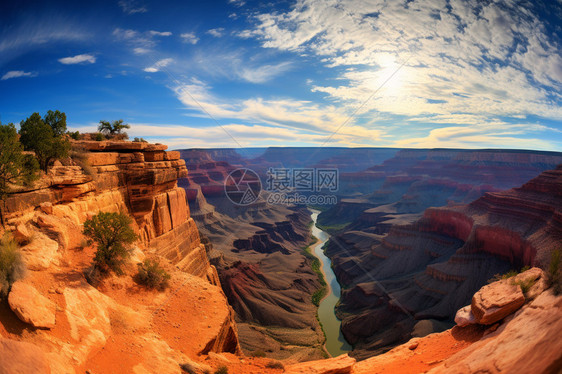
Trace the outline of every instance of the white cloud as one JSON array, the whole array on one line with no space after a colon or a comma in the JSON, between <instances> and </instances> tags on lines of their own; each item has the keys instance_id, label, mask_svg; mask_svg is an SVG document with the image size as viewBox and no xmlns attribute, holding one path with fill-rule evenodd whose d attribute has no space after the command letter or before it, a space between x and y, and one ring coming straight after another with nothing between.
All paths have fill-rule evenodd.
<instances>
[{"instance_id":1,"label":"white cloud","mask_svg":"<svg viewBox=\"0 0 562 374\"><path fill-rule=\"evenodd\" d=\"M162 68L167 66L174 61L172 58L167 58L158 61L153 65L144 69L145 72L149 72L152 73L160 71Z\"/></svg>"},{"instance_id":2,"label":"white cloud","mask_svg":"<svg viewBox=\"0 0 562 374\"><path fill-rule=\"evenodd\" d=\"M155 36L170 36L173 34L170 32L161 32L152 30L148 32L150 33L148 34Z\"/></svg>"},{"instance_id":3,"label":"white cloud","mask_svg":"<svg viewBox=\"0 0 562 374\"><path fill-rule=\"evenodd\" d=\"M241 68L238 73L240 77L247 81L254 83L263 83L270 80L275 77L291 68L291 62L283 62L278 64L272 65L265 65L254 68L246 67L248 68Z\"/></svg>"},{"instance_id":4,"label":"white cloud","mask_svg":"<svg viewBox=\"0 0 562 374\"><path fill-rule=\"evenodd\" d=\"M116 28L113 32L112 34L118 38L121 39L129 39L127 40L133 39L137 37L139 33L137 31L133 30L130 29L126 30L120 28Z\"/></svg>"},{"instance_id":5,"label":"white cloud","mask_svg":"<svg viewBox=\"0 0 562 374\"><path fill-rule=\"evenodd\" d=\"M75 56L62 58L58 59L59 62L63 64L70 64L89 63L95 63L96 61L96 57L90 54L81 54Z\"/></svg>"},{"instance_id":6,"label":"white cloud","mask_svg":"<svg viewBox=\"0 0 562 374\"><path fill-rule=\"evenodd\" d=\"M119 7L120 6L124 13L128 14L143 13L147 12L148 10L144 4L140 1L136 0L120 0L118 3Z\"/></svg>"},{"instance_id":7,"label":"white cloud","mask_svg":"<svg viewBox=\"0 0 562 374\"><path fill-rule=\"evenodd\" d=\"M347 108L360 108L357 116L365 120L376 115L400 116L404 118L424 118L423 126L433 132L414 140L416 144L441 144L445 133L438 121L444 118L451 124L461 124L475 114L480 117L479 124L491 123L495 128L469 134L462 128L448 127L466 135L447 144L470 144L481 139L483 144L520 144L530 129L518 128L519 134L504 134L507 124L494 121L498 117L524 117L535 115L557 120L562 120L562 59L560 42L548 36L542 22L527 9L506 1L491 2L486 4L456 0L433 0L402 2L348 0L336 1L314 0L299 0L290 11L256 15L257 27L239 32L239 37L259 39L263 47L292 52L321 60L333 77L325 83L312 85L312 91L325 94L326 99ZM396 141L404 138L402 126L385 134ZM536 146L544 149L548 144L534 142ZM416 131L422 125L411 123Z\"/></svg>"},{"instance_id":8,"label":"white cloud","mask_svg":"<svg viewBox=\"0 0 562 374\"><path fill-rule=\"evenodd\" d=\"M244 0L228 0L229 3L234 5L240 7L244 6L246 3L246 1Z\"/></svg>"},{"instance_id":9,"label":"white cloud","mask_svg":"<svg viewBox=\"0 0 562 374\"><path fill-rule=\"evenodd\" d=\"M119 40L124 42L132 48L134 54L145 54L152 51L153 48L157 46L157 40L155 40L155 36L167 36L172 34L168 32L149 31L142 33L135 30L130 29L126 29L116 28L112 34Z\"/></svg>"},{"instance_id":10,"label":"white cloud","mask_svg":"<svg viewBox=\"0 0 562 374\"><path fill-rule=\"evenodd\" d=\"M231 100L222 99L211 94L209 87L198 81L175 87L175 92L179 100L191 111L190 116L205 118L209 115L217 119L236 119L258 124L266 124L271 127L279 129L288 129L292 131L298 131L308 134L314 134L321 144L333 136L333 140L337 141L344 145L373 144L384 135L384 131L359 125L350 120L348 125L337 131L339 126L348 120L348 114L340 111L332 105L322 105L306 101L283 98L271 99L255 98Z\"/></svg>"},{"instance_id":11,"label":"white cloud","mask_svg":"<svg viewBox=\"0 0 562 374\"><path fill-rule=\"evenodd\" d=\"M133 52L136 54L140 54L138 55L149 53L150 51L150 49L145 48L141 47L137 47L133 49Z\"/></svg>"},{"instance_id":12,"label":"white cloud","mask_svg":"<svg viewBox=\"0 0 562 374\"><path fill-rule=\"evenodd\" d=\"M37 75L36 73L30 72L26 72L18 70L14 71L9 71L3 75L1 79L0 80L5 80L13 78L24 77L33 77Z\"/></svg>"},{"instance_id":13,"label":"white cloud","mask_svg":"<svg viewBox=\"0 0 562 374\"><path fill-rule=\"evenodd\" d=\"M224 33L225 29L221 27L222 28L216 28L208 30L207 33L208 34L218 38L224 36Z\"/></svg>"},{"instance_id":14,"label":"white cloud","mask_svg":"<svg viewBox=\"0 0 562 374\"><path fill-rule=\"evenodd\" d=\"M195 46L199 40L199 38L193 32L189 32L187 33L183 33L179 36L183 39L183 41L187 43L194 44Z\"/></svg>"}]
</instances>

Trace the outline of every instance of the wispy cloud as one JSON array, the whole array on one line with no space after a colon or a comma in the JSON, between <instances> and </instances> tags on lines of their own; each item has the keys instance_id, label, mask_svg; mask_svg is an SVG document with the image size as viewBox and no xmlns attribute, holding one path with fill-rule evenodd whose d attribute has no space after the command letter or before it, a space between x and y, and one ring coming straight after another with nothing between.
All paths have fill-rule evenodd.
<instances>
[{"instance_id":1,"label":"wispy cloud","mask_svg":"<svg viewBox=\"0 0 562 374\"><path fill-rule=\"evenodd\" d=\"M192 32L188 32L186 33L182 33L180 36L183 40L185 43L189 43L195 45L199 40L199 38Z\"/></svg>"},{"instance_id":2,"label":"wispy cloud","mask_svg":"<svg viewBox=\"0 0 562 374\"><path fill-rule=\"evenodd\" d=\"M146 54L150 52L150 49L145 48L141 47L137 47L133 49L133 51L134 53L139 55Z\"/></svg>"},{"instance_id":3,"label":"wispy cloud","mask_svg":"<svg viewBox=\"0 0 562 374\"><path fill-rule=\"evenodd\" d=\"M146 13L148 10L145 4L140 1L136 0L120 0L118 3L119 7L120 6L124 13L129 14L142 13Z\"/></svg>"},{"instance_id":4,"label":"wispy cloud","mask_svg":"<svg viewBox=\"0 0 562 374\"><path fill-rule=\"evenodd\" d=\"M148 34L155 36L171 36L172 34L172 33L167 31L165 32L161 32L152 30L148 32L150 33Z\"/></svg>"},{"instance_id":5,"label":"wispy cloud","mask_svg":"<svg viewBox=\"0 0 562 374\"><path fill-rule=\"evenodd\" d=\"M246 3L246 1L244 0L228 0L228 3L232 4L236 6L241 7L245 5Z\"/></svg>"},{"instance_id":6,"label":"wispy cloud","mask_svg":"<svg viewBox=\"0 0 562 374\"><path fill-rule=\"evenodd\" d=\"M26 53L40 46L51 45L55 43L67 43L80 42L86 40L91 37L91 30L86 25L75 22L60 14L50 14L46 13L39 16L32 15L25 17L19 22L0 29L0 65Z\"/></svg>"},{"instance_id":7,"label":"wispy cloud","mask_svg":"<svg viewBox=\"0 0 562 374\"><path fill-rule=\"evenodd\" d=\"M409 122L413 130L426 133L421 137L404 140L403 127L387 129L387 136L405 144L445 144L444 137L457 130L465 136L446 140L447 144L499 144L521 145L524 136L531 136L528 129L518 129L519 133L506 133L509 124L494 121L498 117L523 117L535 115L557 120L562 119L562 61L560 40L550 37L543 23L530 9L503 0L485 4L475 2L432 0L421 2L401 2L349 0L337 3L320 0L301 0L288 11L256 15L257 27L239 32L240 37L258 39L264 48L292 52L321 60L332 79L311 87L313 92L324 94L326 99L345 107L362 107L358 115L367 118L380 114L404 118L425 118L424 123ZM493 126L470 134L466 128L448 127L451 133L444 130L438 117L446 117L449 124L461 124L474 114L480 115L479 124L488 123ZM542 148L547 145L534 143Z\"/></svg>"},{"instance_id":8,"label":"wispy cloud","mask_svg":"<svg viewBox=\"0 0 562 374\"><path fill-rule=\"evenodd\" d=\"M130 46L135 54L145 54L152 51L153 48L157 46L158 42L155 38L155 36L168 36L167 33L169 32L162 32L162 33L155 31L140 32L135 30L129 29L116 28L112 34L117 40L125 42L126 44Z\"/></svg>"},{"instance_id":9,"label":"wispy cloud","mask_svg":"<svg viewBox=\"0 0 562 374\"><path fill-rule=\"evenodd\" d=\"M210 35L218 38L224 36L224 33L225 29L221 27L222 28L216 28L208 30L206 33Z\"/></svg>"},{"instance_id":10,"label":"wispy cloud","mask_svg":"<svg viewBox=\"0 0 562 374\"><path fill-rule=\"evenodd\" d=\"M172 58L168 58L157 61L154 65L153 65L144 69L145 73L146 72L152 73L160 71L161 69L162 68L167 66L174 61Z\"/></svg>"},{"instance_id":11,"label":"wispy cloud","mask_svg":"<svg viewBox=\"0 0 562 374\"><path fill-rule=\"evenodd\" d=\"M293 63L290 62L283 62L273 65L266 65L260 66L253 68L247 67L239 69L238 73L240 77L247 81L254 83L263 83L270 80L275 77L290 69Z\"/></svg>"},{"instance_id":12,"label":"wispy cloud","mask_svg":"<svg viewBox=\"0 0 562 374\"><path fill-rule=\"evenodd\" d=\"M58 59L59 62L66 65L70 64L91 63L95 63L97 58L93 55L89 54L80 54L75 56L62 58Z\"/></svg>"},{"instance_id":13,"label":"wispy cloud","mask_svg":"<svg viewBox=\"0 0 562 374\"><path fill-rule=\"evenodd\" d=\"M21 77L32 77L37 76L37 74L33 72L26 72L18 70L14 71L9 71L3 75L1 79L0 80L4 80Z\"/></svg>"},{"instance_id":14,"label":"wispy cloud","mask_svg":"<svg viewBox=\"0 0 562 374\"><path fill-rule=\"evenodd\" d=\"M347 118L347 115L331 105L325 105L288 98L265 99L258 97L243 99L223 99L212 94L209 87L202 82L194 81L194 82L176 87L174 90L178 98L190 111L190 116L196 116L204 118L209 114L217 119L234 119L247 121L258 124L266 124L271 127L282 129L290 129L316 135L319 140L326 141ZM333 139L338 141L342 144L371 144L381 139L384 134L382 130L364 127L351 121L349 125L334 135Z\"/></svg>"}]
</instances>

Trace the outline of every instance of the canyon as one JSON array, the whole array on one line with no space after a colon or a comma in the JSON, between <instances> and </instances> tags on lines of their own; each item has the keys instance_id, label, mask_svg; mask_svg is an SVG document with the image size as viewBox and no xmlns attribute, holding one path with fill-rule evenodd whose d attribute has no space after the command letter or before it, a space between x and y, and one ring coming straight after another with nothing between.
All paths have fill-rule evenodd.
<instances>
[{"instance_id":1,"label":"canyon","mask_svg":"<svg viewBox=\"0 0 562 374\"><path fill-rule=\"evenodd\" d=\"M371 170L382 170L393 164L402 164L408 172L407 176L389 175L379 189L365 197L342 199L340 205L325 212L324 224L343 223L335 219L341 211L352 205L355 209L344 218L344 225L332 231L333 235L325 253L332 259L335 272L344 289L337 313L342 320L342 330L347 340L354 345L353 357L366 358L383 352L414 337L450 328L455 312L467 302L474 293L496 274L527 266L547 266L547 258L556 245L561 234L559 222L560 206L560 169L555 166L560 160L558 155L510 151L500 152L459 151L449 152L439 150L423 151L400 151L396 157ZM525 178L541 167L553 168L526 182ZM523 187L499 191L511 183L523 183ZM482 196L466 205L476 195ZM459 169L463 173L450 173Z\"/></svg>"},{"instance_id":2,"label":"canyon","mask_svg":"<svg viewBox=\"0 0 562 374\"><path fill-rule=\"evenodd\" d=\"M562 234L562 154L550 152L487 150L436 150L271 148L242 150L191 150L167 151L166 145L121 141L75 141L72 158L57 161L33 186L13 186L0 211L4 229L19 242L27 273L0 303L0 372L89 373L131 372L206 373L226 365L229 373L383 373L509 371L519 367L552 374L562 367L559 341L561 297L554 295L546 275L537 267L546 268ZM322 285L305 250L312 242L310 210L305 206L268 204L268 190L249 206L235 205L224 194L224 181L235 168L252 168L263 178L269 167L311 168L339 168L338 204L323 208L317 222L332 236L324 250L343 289L336 313L342 321L342 333L355 349L348 355L325 359L325 338L311 297ZM94 287L87 281L95 248L83 240L82 224L99 212L122 212L132 217L137 238L123 276L109 276ZM134 281L135 265L146 258L157 259L171 276L170 287L162 291L148 290ZM535 267L513 279L532 279L533 285L527 292L507 279L485 285L494 275L525 266ZM498 314L496 298L509 301Z\"/></svg>"}]
</instances>

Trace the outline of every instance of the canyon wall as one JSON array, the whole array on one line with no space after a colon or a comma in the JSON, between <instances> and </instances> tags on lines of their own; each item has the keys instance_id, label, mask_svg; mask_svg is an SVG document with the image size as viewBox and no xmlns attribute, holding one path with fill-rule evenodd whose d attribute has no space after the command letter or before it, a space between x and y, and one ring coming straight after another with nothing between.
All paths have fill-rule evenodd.
<instances>
[{"instance_id":1,"label":"canyon wall","mask_svg":"<svg viewBox=\"0 0 562 374\"><path fill-rule=\"evenodd\" d=\"M302 252L310 240L310 213L303 207L267 204L264 191L259 199L247 206L236 205L224 195L224 181L230 172L239 167L256 167L249 164L254 161L233 156L234 165L226 161L215 160L214 156L221 159L229 152L216 150L181 150L181 157L185 159L190 171L189 177L179 183L186 189L191 212L201 232L209 241L208 249L211 263L217 267L222 287L236 314L242 348L249 354L258 351L263 351L273 358L298 360L317 359L323 357L322 345L325 338L316 317L316 308L312 302L312 295L320 286L317 275L311 270L310 261ZM258 170L267 169L262 164Z\"/></svg>"},{"instance_id":2,"label":"canyon wall","mask_svg":"<svg viewBox=\"0 0 562 374\"><path fill-rule=\"evenodd\" d=\"M5 227L21 244L21 253L27 268L27 275L9 295L10 303L5 299L0 306L0 335L5 338L30 342L44 352L46 364L52 372L63 373L83 372L87 368L99 373L115 371L116 356L123 356L122 369L126 371L147 371L160 370L179 373L181 364L212 352L240 352L234 313L221 289L216 269L208 261L205 244L201 242L198 229L190 213L184 189L177 186L177 180L188 176L185 164L177 151L166 152L167 146L142 142L80 141L72 143L72 159L57 161L41 179L29 187L16 187L3 202L2 217ZM100 212L121 212L133 217L133 227L139 238L131 250L131 260L125 264L125 276L104 278L96 289L86 281L96 247L86 244L81 232L84 221ZM137 263L145 258L156 258L171 276L170 287L161 292L144 289L133 281ZM34 316L35 308L53 319L44 328Z\"/></svg>"},{"instance_id":3,"label":"canyon wall","mask_svg":"<svg viewBox=\"0 0 562 374\"><path fill-rule=\"evenodd\" d=\"M343 318L342 329L347 339L355 345L355 356L362 358L384 351L396 344L408 340L420 321L450 321L458 309L470 302L470 296L496 274L527 266L547 267L551 251L557 247L562 236L562 166L542 173L520 187L501 192L488 192L470 204L427 209L419 220L405 225L391 225L384 235L376 234L374 228L361 231L345 230L332 239L326 253L332 258L338 278L348 288L343 292L338 314Z\"/></svg>"}]
</instances>

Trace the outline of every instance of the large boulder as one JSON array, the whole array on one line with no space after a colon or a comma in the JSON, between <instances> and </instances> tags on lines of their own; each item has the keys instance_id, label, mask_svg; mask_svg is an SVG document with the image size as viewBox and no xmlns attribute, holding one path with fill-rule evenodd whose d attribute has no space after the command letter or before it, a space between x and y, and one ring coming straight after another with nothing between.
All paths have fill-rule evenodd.
<instances>
[{"instance_id":1,"label":"large boulder","mask_svg":"<svg viewBox=\"0 0 562 374\"><path fill-rule=\"evenodd\" d=\"M493 324L511 314L522 306L525 302L525 297L519 285L512 284L509 279L492 283L485 286L475 293L472 299L471 310L475 318L477 323L485 325Z\"/></svg>"},{"instance_id":2,"label":"large boulder","mask_svg":"<svg viewBox=\"0 0 562 374\"><path fill-rule=\"evenodd\" d=\"M12 285L8 298L9 306L19 319L38 328L52 328L55 324L55 317L56 305L48 299L40 294L32 285L19 281Z\"/></svg>"},{"instance_id":3,"label":"large boulder","mask_svg":"<svg viewBox=\"0 0 562 374\"><path fill-rule=\"evenodd\" d=\"M316 361L310 361L287 366L286 367L285 374L344 374L351 373L352 366L355 362L355 359L345 354L334 358Z\"/></svg>"},{"instance_id":4,"label":"large boulder","mask_svg":"<svg viewBox=\"0 0 562 374\"><path fill-rule=\"evenodd\" d=\"M34 345L29 343L17 341L0 337L0 374L47 374L51 373L46 356L41 349Z\"/></svg>"},{"instance_id":5,"label":"large boulder","mask_svg":"<svg viewBox=\"0 0 562 374\"><path fill-rule=\"evenodd\" d=\"M58 252L59 245L56 241L51 239L44 234L36 231L29 244L21 248L22 257L28 269L36 271L44 270L48 268L53 264L57 265L59 263L60 255Z\"/></svg>"},{"instance_id":6,"label":"large boulder","mask_svg":"<svg viewBox=\"0 0 562 374\"><path fill-rule=\"evenodd\" d=\"M562 340L559 335L562 330L562 320L561 316L562 304L562 298L548 291L542 293L533 301L514 314L512 319L500 326L497 330L445 360L441 365L428 372L434 374L466 373L560 373L562 369Z\"/></svg>"},{"instance_id":7,"label":"large boulder","mask_svg":"<svg viewBox=\"0 0 562 374\"><path fill-rule=\"evenodd\" d=\"M455 316L454 320L456 324L460 327L463 327L471 324L475 324L476 323L476 319L472 312L471 308L471 304L458 310Z\"/></svg>"}]
</instances>

